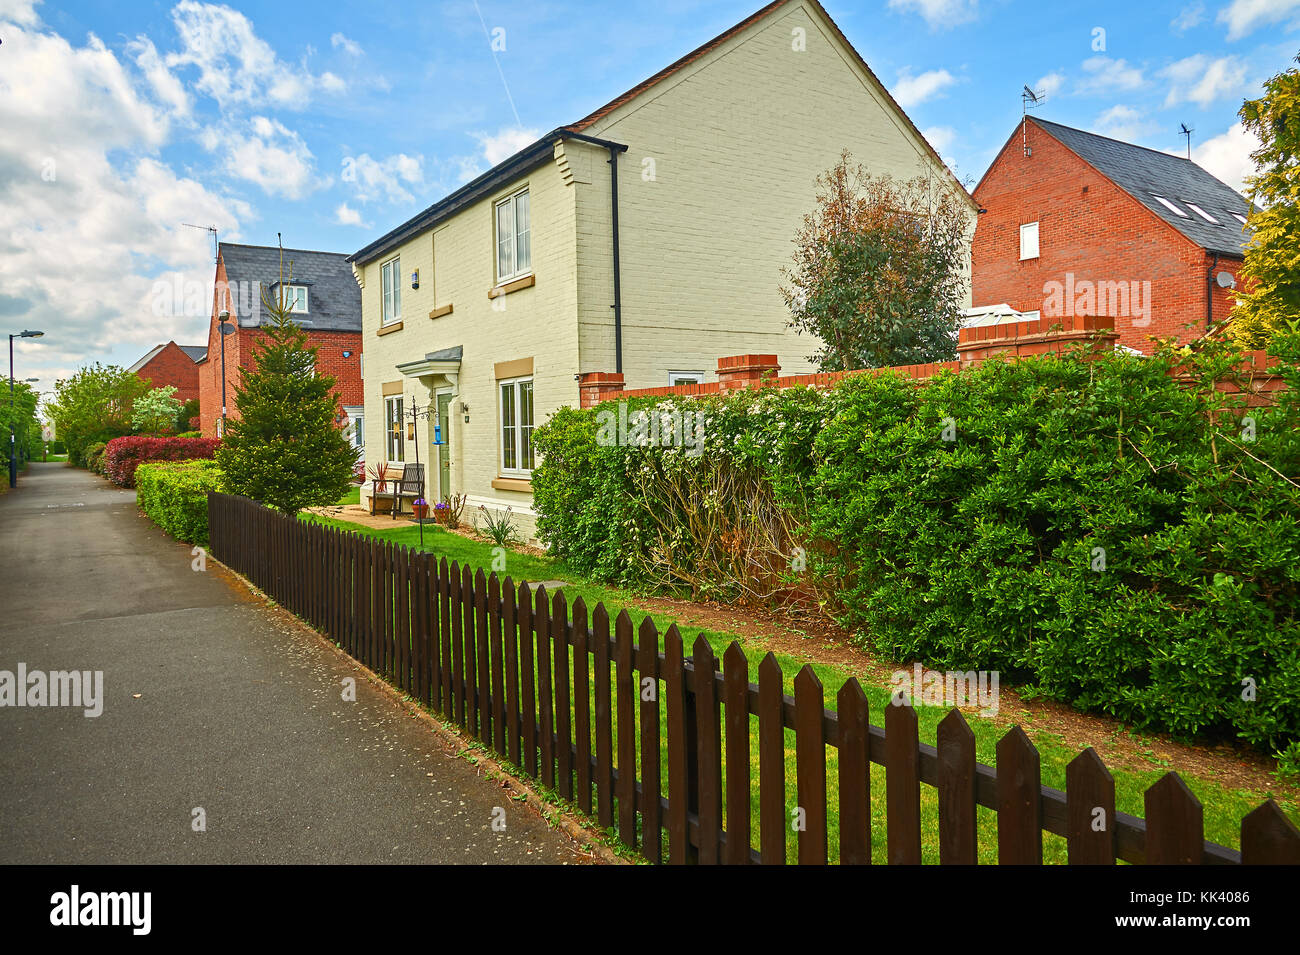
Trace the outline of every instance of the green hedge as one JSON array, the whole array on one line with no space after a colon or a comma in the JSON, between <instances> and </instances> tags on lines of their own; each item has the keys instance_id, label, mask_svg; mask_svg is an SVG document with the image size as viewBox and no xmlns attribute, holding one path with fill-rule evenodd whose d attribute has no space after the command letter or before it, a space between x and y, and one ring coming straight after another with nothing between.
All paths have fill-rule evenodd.
<instances>
[{"instance_id":1,"label":"green hedge","mask_svg":"<svg viewBox=\"0 0 1300 955\"><path fill-rule=\"evenodd\" d=\"M535 436L543 461L533 477L539 535L580 571L626 585L682 587L721 600L814 594L864 644L898 661L920 660L942 669L992 669L1040 694L1141 725L1184 733L1232 734L1275 749L1300 736L1300 386L1294 338L1280 370L1290 385L1273 406L1249 410L1253 431L1247 439L1239 399L1212 387L1241 356L1214 344L1195 355L1166 349L1147 359L1116 353L1091 362L1080 355L990 362L918 387L890 373L852 377L830 392L749 392L681 404L706 411L704 454L599 442L599 427L616 405L556 414ZM1171 372L1181 363L1192 381L1181 383Z\"/></svg>"},{"instance_id":2,"label":"green hedge","mask_svg":"<svg viewBox=\"0 0 1300 955\"><path fill-rule=\"evenodd\" d=\"M171 536L188 543L203 545L208 544L207 491L221 491L221 474L214 462L207 460L181 462L153 462L140 464L136 472L137 502L146 515Z\"/></svg>"}]
</instances>

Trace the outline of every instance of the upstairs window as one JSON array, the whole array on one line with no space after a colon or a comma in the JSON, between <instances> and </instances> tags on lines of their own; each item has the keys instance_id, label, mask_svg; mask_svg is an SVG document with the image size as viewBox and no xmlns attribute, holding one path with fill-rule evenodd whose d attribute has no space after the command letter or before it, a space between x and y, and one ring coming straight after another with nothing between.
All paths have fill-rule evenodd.
<instances>
[{"instance_id":1,"label":"upstairs window","mask_svg":"<svg viewBox=\"0 0 1300 955\"><path fill-rule=\"evenodd\" d=\"M1039 222L1033 222L1021 225L1020 230L1020 250L1019 257L1021 261L1039 258Z\"/></svg>"},{"instance_id":2,"label":"upstairs window","mask_svg":"<svg viewBox=\"0 0 1300 955\"><path fill-rule=\"evenodd\" d=\"M496 215L497 279L498 284L531 272L531 258L529 192L525 189L497 203Z\"/></svg>"},{"instance_id":3,"label":"upstairs window","mask_svg":"<svg viewBox=\"0 0 1300 955\"><path fill-rule=\"evenodd\" d=\"M281 286L282 301L287 312L306 313L308 310L308 290L305 286L293 285Z\"/></svg>"},{"instance_id":4,"label":"upstairs window","mask_svg":"<svg viewBox=\"0 0 1300 955\"><path fill-rule=\"evenodd\" d=\"M401 283L400 258L394 258L382 266L382 311L381 324L385 325L400 321L401 317Z\"/></svg>"}]
</instances>

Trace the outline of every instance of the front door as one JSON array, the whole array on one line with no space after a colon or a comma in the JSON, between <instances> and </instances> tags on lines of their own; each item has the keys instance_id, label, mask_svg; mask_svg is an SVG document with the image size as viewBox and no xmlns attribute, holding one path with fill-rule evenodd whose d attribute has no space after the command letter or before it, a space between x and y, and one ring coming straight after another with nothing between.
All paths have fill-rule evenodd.
<instances>
[{"instance_id":1,"label":"front door","mask_svg":"<svg viewBox=\"0 0 1300 955\"><path fill-rule=\"evenodd\" d=\"M437 422L442 442L438 446L439 488L441 501L449 498L451 493L451 473L450 436L450 406L452 396L450 392L438 393L436 398L437 406Z\"/></svg>"}]
</instances>

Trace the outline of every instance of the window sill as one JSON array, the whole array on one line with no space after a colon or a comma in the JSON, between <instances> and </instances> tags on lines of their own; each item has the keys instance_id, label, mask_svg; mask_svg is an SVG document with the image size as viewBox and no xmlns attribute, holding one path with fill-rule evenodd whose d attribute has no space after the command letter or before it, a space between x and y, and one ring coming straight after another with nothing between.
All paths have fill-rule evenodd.
<instances>
[{"instance_id":1,"label":"window sill","mask_svg":"<svg viewBox=\"0 0 1300 955\"><path fill-rule=\"evenodd\" d=\"M489 299L494 299L501 296L530 287L535 286L535 275L530 274L498 285L489 290L488 295Z\"/></svg>"},{"instance_id":2,"label":"window sill","mask_svg":"<svg viewBox=\"0 0 1300 955\"><path fill-rule=\"evenodd\" d=\"M447 305L434 309L429 312L429 319L436 319L453 313L453 304L447 304Z\"/></svg>"},{"instance_id":3,"label":"window sill","mask_svg":"<svg viewBox=\"0 0 1300 955\"><path fill-rule=\"evenodd\" d=\"M402 330L403 326L402 320L385 325L381 325L377 332L377 336L383 336Z\"/></svg>"},{"instance_id":4,"label":"window sill","mask_svg":"<svg viewBox=\"0 0 1300 955\"><path fill-rule=\"evenodd\" d=\"M530 479L498 477L491 480L491 485L494 489L516 491L527 493L532 493L532 485Z\"/></svg>"}]
</instances>

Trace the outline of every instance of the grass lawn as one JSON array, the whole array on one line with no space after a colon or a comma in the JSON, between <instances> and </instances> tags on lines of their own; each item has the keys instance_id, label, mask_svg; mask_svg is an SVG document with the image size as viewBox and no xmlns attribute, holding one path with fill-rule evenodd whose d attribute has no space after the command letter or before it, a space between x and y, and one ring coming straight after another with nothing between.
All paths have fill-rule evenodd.
<instances>
[{"instance_id":1,"label":"grass lawn","mask_svg":"<svg viewBox=\"0 0 1300 955\"><path fill-rule=\"evenodd\" d=\"M603 602L612 621L625 608L636 627L649 615L662 636L675 619L640 608L637 594L580 579L560 560L511 551L506 556L506 571L517 584L522 581L562 580L569 605L580 595L590 611ZM1212 779L1180 774L1204 807L1205 838L1238 849L1240 818L1261 804L1266 795L1272 796L1291 817L1300 824L1300 787L1278 784L1267 793L1230 787ZM426 524L423 549L442 558L491 573L494 557L493 546ZM1064 791L1066 765L1078 754L1078 749L1064 744L1062 736L1035 729L1029 719L1022 726L1040 752L1043 784ZM851 676L858 676L869 702L872 724L882 725L891 689L837 666L812 664L823 685L826 706L834 710L836 693ZM1117 809L1141 817L1145 815L1143 793L1167 771L1153 760L1148 771L1110 765L1115 780ZM757 682L757 666L770 649L759 640L748 640L735 634L679 625L687 655L702 632L719 658L734 639L749 660L751 682ZM885 863L885 768L871 764L873 862ZM936 789L921 785L924 862L938 863L938 805ZM969 711L965 715L976 739L978 761L994 766L996 742L1008 729ZM838 860L838 749L827 746L827 774L830 858ZM414 548L419 547L419 529L413 525L377 531L333 519L311 518L322 523ZM979 806L978 811L980 863L996 863L996 813ZM938 722L949 712L945 708L917 706L921 742L934 744ZM787 807L796 806L795 743L793 731L785 731ZM1043 851L1045 863L1066 862L1065 839L1044 832ZM776 656L785 675L786 692L793 694L793 678L806 661L780 652ZM757 717L751 719L751 779L758 780ZM757 785L752 787L751 830L756 842L759 829ZM795 833L787 836L787 861L796 861ZM665 794L667 785L666 742L660 765ZM1115 732L1142 738L1116 724ZM666 731L661 727L660 739L666 740ZM661 706L661 722L667 719Z\"/></svg>"},{"instance_id":2,"label":"grass lawn","mask_svg":"<svg viewBox=\"0 0 1300 955\"><path fill-rule=\"evenodd\" d=\"M359 504L359 500L360 486L354 486L347 492L343 496L337 503L338 506Z\"/></svg>"}]
</instances>

